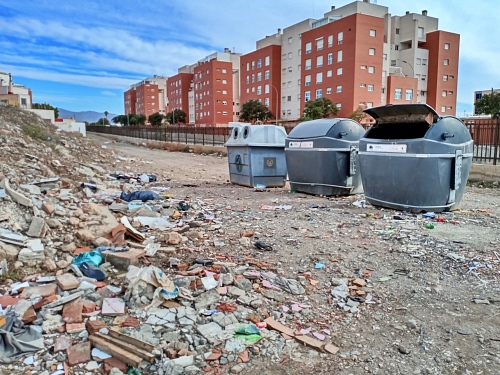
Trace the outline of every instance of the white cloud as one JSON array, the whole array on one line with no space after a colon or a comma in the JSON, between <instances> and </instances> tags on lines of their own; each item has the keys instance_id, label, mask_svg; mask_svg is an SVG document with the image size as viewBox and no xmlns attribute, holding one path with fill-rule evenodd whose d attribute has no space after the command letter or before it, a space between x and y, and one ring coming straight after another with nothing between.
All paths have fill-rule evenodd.
<instances>
[{"instance_id":1,"label":"white cloud","mask_svg":"<svg viewBox=\"0 0 500 375\"><path fill-rule=\"evenodd\" d=\"M116 96L116 94L112 92L108 91L104 90L106 91L101 91L101 95L108 96Z\"/></svg>"}]
</instances>

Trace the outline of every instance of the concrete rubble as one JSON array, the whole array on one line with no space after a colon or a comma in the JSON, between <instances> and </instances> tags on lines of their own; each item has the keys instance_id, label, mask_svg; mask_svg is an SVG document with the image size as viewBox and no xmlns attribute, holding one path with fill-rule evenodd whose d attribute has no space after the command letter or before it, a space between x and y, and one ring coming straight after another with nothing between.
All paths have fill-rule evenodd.
<instances>
[{"instance_id":1,"label":"concrete rubble","mask_svg":"<svg viewBox=\"0 0 500 375\"><path fill-rule=\"evenodd\" d=\"M287 261L275 258L275 252L253 248L254 239L268 241L262 217L275 218L276 212L236 210L210 199L177 196L160 177L148 182L117 170L133 170L136 176L148 168L71 134L57 132L30 114L15 112L3 114L0 106L0 180L6 192L0 199L0 260L5 260L0 281L0 317L13 315L43 336L44 349L22 354L18 360L0 366L10 374L55 374L126 373L131 367L145 374L251 373L252 362L302 363L306 357L330 361L357 357L351 352L341 350L344 345L338 330L384 310L383 284L409 270L397 270L390 274L379 274L372 264L350 270L340 268L339 261L326 251L312 252L293 266L284 267ZM371 232L361 232L362 239L380 238L397 252L416 258L426 256L425 241L425 234L414 230L431 221L427 216L375 211L369 206L355 207L356 216L341 218L332 233L340 238L352 235L351 229L363 221L372 220ZM334 206L313 206L301 212L309 222L320 222L325 215L341 215ZM320 241L313 231L296 227L285 241L291 250L302 241ZM155 191L161 198L126 202L120 198L121 192ZM468 261L459 249L452 252L443 245L438 251L448 264ZM79 259L99 262L86 270L79 266ZM474 273L487 262L477 260L469 266ZM398 352L408 356L412 350L399 344ZM475 304L489 304L488 298L477 298ZM18 123L31 123L29 131ZM247 223L255 219L251 232Z\"/></svg>"}]
</instances>

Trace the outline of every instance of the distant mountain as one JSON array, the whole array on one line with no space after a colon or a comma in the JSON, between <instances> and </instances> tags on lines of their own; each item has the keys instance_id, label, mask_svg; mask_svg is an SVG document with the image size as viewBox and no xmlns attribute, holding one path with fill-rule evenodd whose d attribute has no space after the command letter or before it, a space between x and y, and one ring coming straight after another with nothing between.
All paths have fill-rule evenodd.
<instances>
[{"instance_id":1,"label":"distant mountain","mask_svg":"<svg viewBox=\"0 0 500 375\"><path fill-rule=\"evenodd\" d=\"M77 112L66 110L58 107L59 113L59 118L75 118L77 122L82 122L86 121L91 122L95 122L104 117L106 117L103 113L92 111L83 111ZM107 118L110 122L113 117L118 116L109 112Z\"/></svg>"}]
</instances>

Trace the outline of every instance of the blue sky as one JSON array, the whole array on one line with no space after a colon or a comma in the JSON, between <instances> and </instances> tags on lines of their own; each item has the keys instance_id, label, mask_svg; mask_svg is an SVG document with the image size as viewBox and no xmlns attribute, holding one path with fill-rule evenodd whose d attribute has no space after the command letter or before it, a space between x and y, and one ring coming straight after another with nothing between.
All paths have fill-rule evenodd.
<instances>
[{"instance_id":1,"label":"blue sky","mask_svg":"<svg viewBox=\"0 0 500 375\"><path fill-rule=\"evenodd\" d=\"M319 18L334 5L338 8L351 0L254 0L250 2L241 0L157 0L153 1L109 0L104 1L48 0L3 0L0 4L0 71L11 72L16 82L32 88L35 102L48 102L55 106L76 111L86 110L107 111L118 114L123 113L123 92L131 84L153 74L168 75L176 74L179 67L193 63L209 54L227 47L245 54L255 49L255 41L306 18ZM457 114L470 113L472 109L473 90L500 88L500 73L497 68L500 55L497 38L500 34L500 23L496 21L500 10L500 2L488 0L421 0L417 2L402 0L378 0L379 5L388 6L392 15L403 15L407 10L418 14L424 9L428 10L428 15L439 18L439 29L461 34Z\"/></svg>"}]
</instances>

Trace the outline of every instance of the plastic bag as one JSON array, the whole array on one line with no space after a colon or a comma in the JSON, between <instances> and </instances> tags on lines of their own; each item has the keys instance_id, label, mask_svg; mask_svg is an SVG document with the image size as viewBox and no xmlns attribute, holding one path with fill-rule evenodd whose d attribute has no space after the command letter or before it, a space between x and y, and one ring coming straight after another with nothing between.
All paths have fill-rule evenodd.
<instances>
[{"instance_id":1,"label":"plastic bag","mask_svg":"<svg viewBox=\"0 0 500 375\"><path fill-rule=\"evenodd\" d=\"M79 266L83 263L88 263L93 265L97 268L103 261L103 259L99 251L93 251L89 252L85 252L81 253L76 257L73 259L72 264Z\"/></svg>"},{"instance_id":2,"label":"plastic bag","mask_svg":"<svg viewBox=\"0 0 500 375\"><path fill-rule=\"evenodd\" d=\"M151 191L138 191L129 193L122 192L119 198L125 201L130 202L135 200L139 200L143 202L145 202L151 200L161 200L162 198L158 193Z\"/></svg>"}]
</instances>

